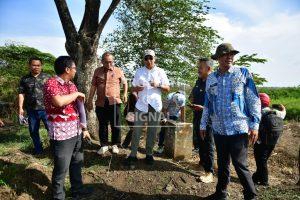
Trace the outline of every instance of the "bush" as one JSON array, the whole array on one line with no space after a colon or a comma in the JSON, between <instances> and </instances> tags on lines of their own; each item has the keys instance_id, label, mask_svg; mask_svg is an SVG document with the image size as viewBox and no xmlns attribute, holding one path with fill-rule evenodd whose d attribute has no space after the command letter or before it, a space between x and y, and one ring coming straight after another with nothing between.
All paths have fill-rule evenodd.
<instances>
[{"instance_id":1,"label":"bush","mask_svg":"<svg viewBox=\"0 0 300 200\"><path fill-rule=\"evenodd\" d=\"M9 44L5 44L4 46L0 46L0 86L1 84L0 91L0 102L7 102L13 105L17 105L17 99L18 89L20 78L28 73L28 62L29 58L34 56L38 57L42 59L44 64L43 69L44 72L50 74L54 74L53 65L55 60L54 56L48 53L44 53L34 48L22 45L18 45L13 43ZM13 106L11 112L15 109L17 109L17 106Z\"/></svg>"}]
</instances>

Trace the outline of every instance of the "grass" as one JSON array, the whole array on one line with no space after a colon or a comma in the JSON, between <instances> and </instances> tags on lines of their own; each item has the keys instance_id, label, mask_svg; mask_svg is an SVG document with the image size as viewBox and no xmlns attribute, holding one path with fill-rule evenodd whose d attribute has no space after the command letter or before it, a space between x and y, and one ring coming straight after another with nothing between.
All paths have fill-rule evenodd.
<instances>
[{"instance_id":1,"label":"grass","mask_svg":"<svg viewBox=\"0 0 300 200\"><path fill-rule=\"evenodd\" d=\"M271 187L262 189L259 193L259 199L270 200L300 200L300 192L299 187L295 186L288 186L281 188L275 187Z\"/></svg>"},{"instance_id":2,"label":"grass","mask_svg":"<svg viewBox=\"0 0 300 200\"><path fill-rule=\"evenodd\" d=\"M258 89L260 93L266 93L270 96L272 105L273 104L282 104L286 107L287 111L286 120L293 120L300 121L300 87L292 87L288 88L260 88Z\"/></svg>"},{"instance_id":3,"label":"grass","mask_svg":"<svg viewBox=\"0 0 300 200\"><path fill-rule=\"evenodd\" d=\"M6 130L2 131L0 135L0 142L1 140L0 147L0 156L6 155L16 150L20 150L24 152L28 152L32 150L33 146L28 129L29 128L24 126L22 127L10 127ZM49 142L48 141L48 137L46 129L42 128L40 131L41 140L43 143L45 147L47 147Z\"/></svg>"}]
</instances>

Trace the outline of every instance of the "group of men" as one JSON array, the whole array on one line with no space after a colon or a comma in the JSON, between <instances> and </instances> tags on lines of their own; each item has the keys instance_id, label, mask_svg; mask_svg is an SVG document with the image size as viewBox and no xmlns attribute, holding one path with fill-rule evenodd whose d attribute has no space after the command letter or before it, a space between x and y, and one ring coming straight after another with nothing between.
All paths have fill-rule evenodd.
<instances>
[{"instance_id":1,"label":"group of men","mask_svg":"<svg viewBox=\"0 0 300 200\"><path fill-rule=\"evenodd\" d=\"M213 182L214 142L217 150L218 180L215 193L206 198L211 199L227 199L227 187L230 177L230 159L231 159L244 190L244 197L248 200L256 198L257 193L247 164L248 140L254 145L258 137L258 131L261 115L261 103L251 74L247 69L233 66L234 56L239 52L233 48L231 44L223 43L217 47L216 52L211 58L219 63L217 70L213 71L213 61L209 59L200 59L198 65L199 78L194 87L189 98L194 116L193 122L194 128L194 146L199 148L200 162L206 173L201 179L205 183ZM91 193L91 188L83 188L81 172L83 161L82 138L90 138L87 128L86 117L84 109L85 94L78 92L76 87L72 80L76 73L76 64L69 56L61 56L56 59L54 66L56 76L52 77L42 72L42 60L35 57L29 60L30 74L21 78L19 92L19 115L23 116L25 106L29 119L29 131L33 141L35 154L40 154L43 150L39 135L40 119L44 122L49 135L52 153L54 157L54 166L52 178L53 199L65 199L64 182L67 171L69 170L72 196L75 199ZM134 112L133 130L131 140L131 151L124 163L131 168L134 168L138 161L137 154L141 135L146 123L147 125L145 162L150 165L154 164L153 151L156 140L157 129L161 124L161 110L168 119L184 121L184 107L186 102L184 95L178 91L168 95L167 102L163 110L162 92L170 92L170 82L164 70L156 65L156 56L154 50L144 50L144 66L138 69L133 77L131 92L138 94ZM118 153L121 142L120 123L120 105L127 102L128 85L123 71L114 64L114 58L112 54L107 52L102 55L101 61L102 67L97 68L94 73L90 90L86 103L88 111L95 110L99 123L99 135L101 147L97 153L102 155L109 150L108 129L110 123L112 132L111 147L112 153ZM162 128L159 141L159 151L163 151L164 129ZM93 100L95 95L97 93L96 109ZM123 85L123 95L121 96L121 85Z\"/></svg>"}]
</instances>

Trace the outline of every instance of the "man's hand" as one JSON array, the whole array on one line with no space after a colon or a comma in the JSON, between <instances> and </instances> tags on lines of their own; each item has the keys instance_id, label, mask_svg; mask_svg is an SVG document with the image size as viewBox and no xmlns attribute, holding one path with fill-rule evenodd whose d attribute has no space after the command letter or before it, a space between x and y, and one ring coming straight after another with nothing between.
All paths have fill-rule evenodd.
<instances>
[{"instance_id":1,"label":"man's hand","mask_svg":"<svg viewBox=\"0 0 300 200\"><path fill-rule=\"evenodd\" d=\"M204 110L203 109L204 107L200 105L194 104L193 103L193 108L192 106L193 110L198 111Z\"/></svg>"},{"instance_id":2,"label":"man's hand","mask_svg":"<svg viewBox=\"0 0 300 200\"><path fill-rule=\"evenodd\" d=\"M249 140L252 145L257 141L258 137L258 131L256 130L249 130L248 134L249 136Z\"/></svg>"},{"instance_id":3,"label":"man's hand","mask_svg":"<svg viewBox=\"0 0 300 200\"><path fill-rule=\"evenodd\" d=\"M0 127L4 127L5 126L4 122L0 119Z\"/></svg>"},{"instance_id":4,"label":"man's hand","mask_svg":"<svg viewBox=\"0 0 300 200\"><path fill-rule=\"evenodd\" d=\"M80 92L77 92L77 98L83 102L85 101L85 94Z\"/></svg>"},{"instance_id":5,"label":"man's hand","mask_svg":"<svg viewBox=\"0 0 300 200\"><path fill-rule=\"evenodd\" d=\"M167 118L165 118L161 120L162 125L163 124L166 124L167 120Z\"/></svg>"},{"instance_id":6,"label":"man's hand","mask_svg":"<svg viewBox=\"0 0 300 200\"><path fill-rule=\"evenodd\" d=\"M24 116L24 112L23 108L19 108L19 116Z\"/></svg>"},{"instance_id":7,"label":"man's hand","mask_svg":"<svg viewBox=\"0 0 300 200\"><path fill-rule=\"evenodd\" d=\"M151 86L156 88L159 87L159 83L154 81L153 80L150 84Z\"/></svg>"},{"instance_id":8,"label":"man's hand","mask_svg":"<svg viewBox=\"0 0 300 200\"><path fill-rule=\"evenodd\" d=\"M138 92L143 90L144 88L144 86L136 86L135 88L135 92L136 90Z\"/></svg>"},{"instance_id":9,"label":"man's hand","mask_svg":"<svg viewBox=\"0 0 300 200\"><path fill-rule=\"evenodd\" d=\"M87 109L90 113L91 110L93 110L93 104L92 100L90 100L88 101L86 107L87 105Z\"/></svg>"},{"instance_id":10,"label":"man's hand","mask_svg":"<svg viewBox=\"0 0 300 200\"><path fill-rule=\"evenodd\" d=\"M83 133L83 138L86 139L91 140L91 137L88 131L86 130L85 130L81 133Z\"/></svg>"},{"instance_id":11,"label":"man's hand","mask_svg":"<svg viewBox=\"0 0 300 200\"><path fill-rule=\"evenodd\" d=\"M279 109L280 111L284 111L285 109L284 105L283 104L279 104Z\"/></svg>"},{"instance_id":12,"label":"man's hand","mask_svg":"<svg viewBox=\"0 0 300 200\"><path fill-rule=\"evenodd\" d=\"M124 93L123 98L124 99L122 99L124 104L127 103L128 98L126 93L125 95Z\"/></svg>"},{"instance_id":13,"label":"man's hand","mask_svg":"<svg viewBox=\"0 0 300 200\"><path fill-rule=\"evenodd\" d=\"M206 136L206 131L204 130L200 130L199 134L202 140L204 140L204 139Z\"/></svg>"}]
</instances>

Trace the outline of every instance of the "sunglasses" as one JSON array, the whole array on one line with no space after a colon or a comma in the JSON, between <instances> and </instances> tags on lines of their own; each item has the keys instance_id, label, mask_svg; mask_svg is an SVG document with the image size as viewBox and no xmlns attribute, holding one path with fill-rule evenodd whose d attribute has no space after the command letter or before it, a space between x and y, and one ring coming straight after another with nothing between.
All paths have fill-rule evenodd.
<instances>
[{"instance_id":1,"label":"sunglasses","mask_svg":"<svg viewBox=\"0 0 300 200\"><path fill-rule=\"evenodd\" d=\"M143 59L146 61L149 60L153 60L153 57L151 56L147 56Z\"/></svg>"}]
</instances>

